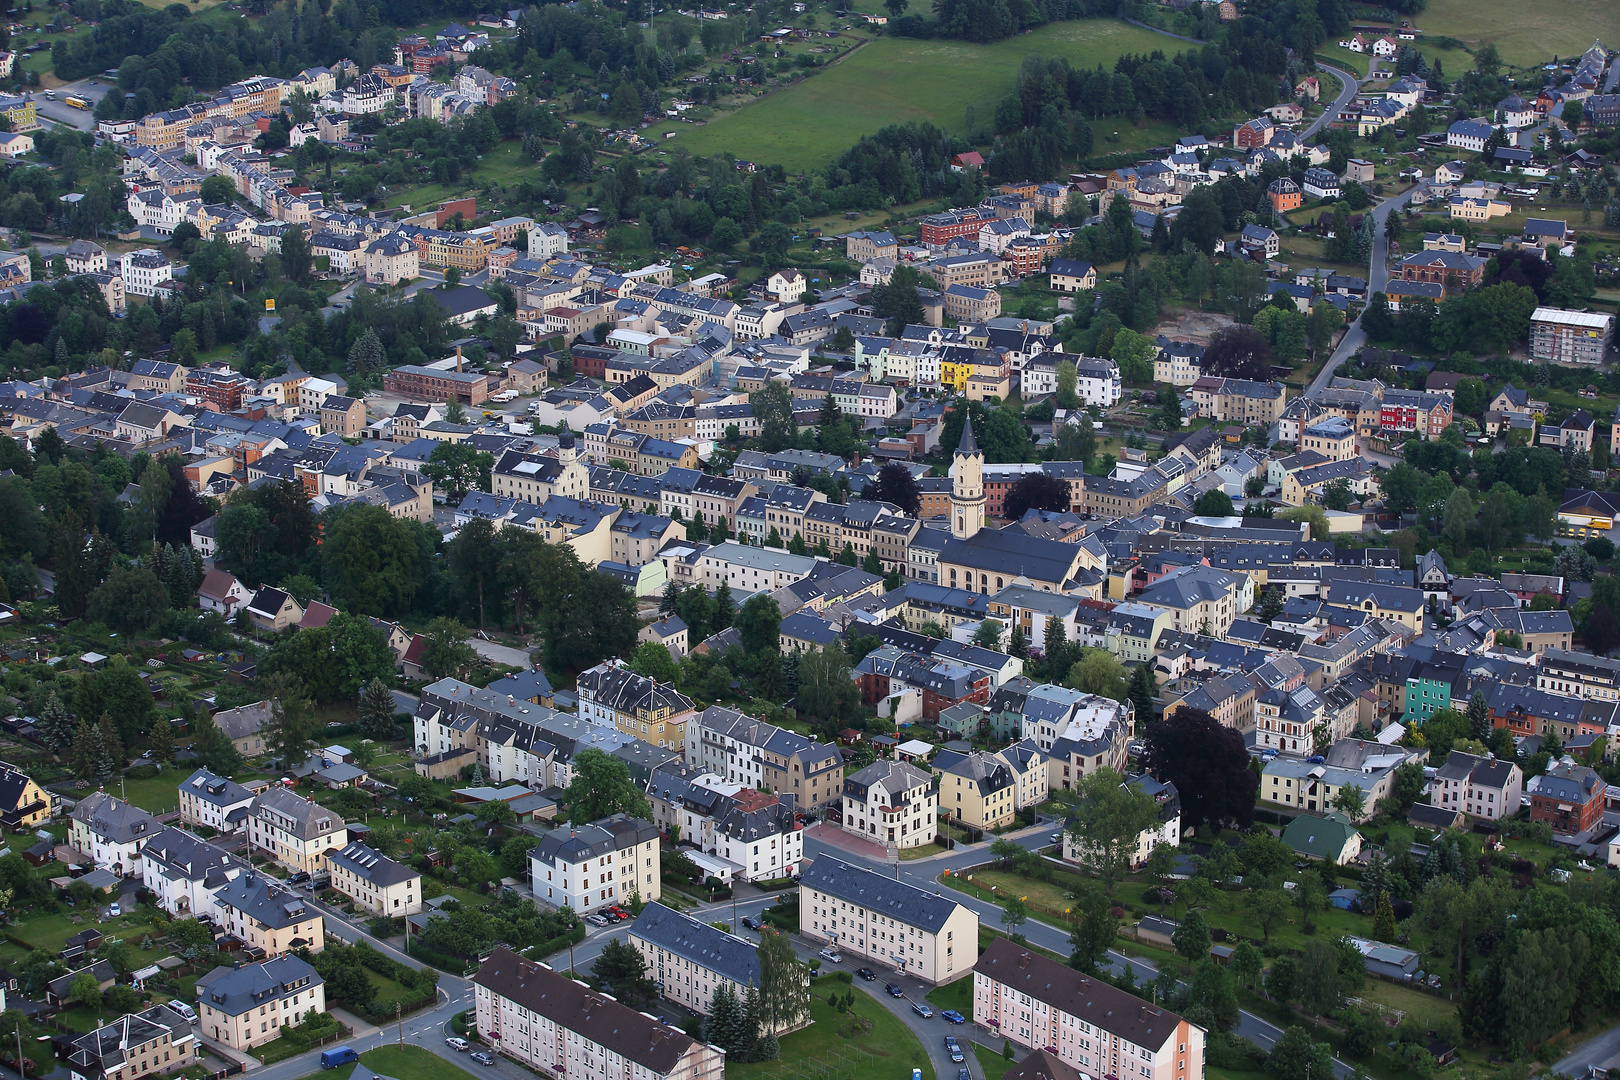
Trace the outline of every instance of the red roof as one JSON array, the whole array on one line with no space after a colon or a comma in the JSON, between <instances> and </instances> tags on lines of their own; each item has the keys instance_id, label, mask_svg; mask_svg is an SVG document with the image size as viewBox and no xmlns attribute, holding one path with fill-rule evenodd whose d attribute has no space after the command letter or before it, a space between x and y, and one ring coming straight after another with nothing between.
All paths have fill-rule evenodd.
<instances>
[{"instance_id":1,"label":"red roof","mask_svg":"<svg viewBox=\"0 0 1620 1080\"><path fill-rule=\"evenodd\" d=\"M411 642L402 660L403 665L420 665L422 655L425 651L426 639L421 633L413 635Z\"/></svg>"},{"instance_id":2,"label":"red roof","mask_svg":"<svg viewBox=\"0 0 1620 1080\"><path fill-rule=\"evenodd\" d=\"M337 613L337 609L318 601L312 600L299 624L301 629L312 629L326 626L330 619Z\"/></svg>"},{"instance_id":3,"label":"red roof","mask_svg":"<svg viewBox=\"0 0 1620 1080\"><path fill-rule=\"evenodd\" d=\"M967 166L980 167L984 165L984 159L980 153L971 151L956 155L954 159L954 163L962 166Z\"/></svg>"}]
</instances>

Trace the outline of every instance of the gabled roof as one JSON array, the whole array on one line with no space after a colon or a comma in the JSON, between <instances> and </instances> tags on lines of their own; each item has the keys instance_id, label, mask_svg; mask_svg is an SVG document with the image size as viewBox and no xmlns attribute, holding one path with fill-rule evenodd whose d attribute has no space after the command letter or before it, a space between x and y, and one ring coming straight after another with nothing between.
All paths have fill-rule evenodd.
<instances>
[{"instance_id":1,"label":"gabled roof","mask_svg":"<svg viewBox=\"0 0 1620 1080\"><path fill-rule=\"evenodd\" d=\"M897 921L936 934L961 905L946 895L932 892L898 881L869 869L858 867L824 855L816 858L800 876L800 884L850 903L872 910Z\"/></svg>"}]
</instances>

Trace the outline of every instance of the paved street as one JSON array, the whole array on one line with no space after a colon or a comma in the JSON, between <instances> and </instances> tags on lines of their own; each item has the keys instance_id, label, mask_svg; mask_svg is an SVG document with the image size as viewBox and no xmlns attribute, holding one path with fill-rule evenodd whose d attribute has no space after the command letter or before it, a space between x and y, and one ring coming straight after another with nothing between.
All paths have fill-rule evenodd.
<instances>
[{"instance_id":1,"label":"paved street","mask_svg":"<svg viewBox=\"0 0 1620 1080\"><path fill-rule=\"evenodd\" d=\"M1342 84L1342 90L1329 107L1301 133L1301 138L1308 140L1318 132L1324 125L1332 120L1352 100L1359 89L1360 84L1356 77L1349 72L1336 67L1319 65L1320 69L1336 76Z\"/></svg>"}]
</instances>

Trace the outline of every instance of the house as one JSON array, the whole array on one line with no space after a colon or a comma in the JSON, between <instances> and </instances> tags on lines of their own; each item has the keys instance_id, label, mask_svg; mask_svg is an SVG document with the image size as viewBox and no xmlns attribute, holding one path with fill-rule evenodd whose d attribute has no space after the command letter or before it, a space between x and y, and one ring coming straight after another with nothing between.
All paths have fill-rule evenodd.
<instances>
[{"instance_id":1,"label":"house","mask_svg":"<svg viewBox=\"0 0 1620 1080\"><path fill-rule=\"evenodd\" d=\"M340 815L279 785L274 785L256 797L249 813L249 844L251 849L261 852L294 871L314 874L326 870L325 859L328 852L344 847L348 841L348 831Z\"/></svg>"},{"instance_id":2,"label":"house","mask_svg":"<svg viewBox=\"0 0 1620 1080\"><path fill-rule=\"evenodd\" d=\"M139 878L143 869L140 854L141 847L158 831L157 820L143 809L98 790L79 801L72 812L68 838L69 846L89 858L97 868L109 870L118 876Z\"/></svg>"},{"instance_id":3,"label":"house","mask_svg":"<svg viewBox=\"0 0 1620 1080\"><path fill-rule=\"evenodd\" d=\"M1280 252L1280 238L1274 229L1260 225L1245 225L1240 233L1239 242L1243 248L1269 259L1275 259Z\"/></svg>"},{"instance_id":4,"label":"house","mask_svg":"<svg viewBox=\"0 0 1620 1080\"><path fill-rule=\"evenodd\" d=\"M82 1036L72 1037L65 1057L72 1080L138 1080L142 1077L169 1073L179 1069L200 1067L204 1049L190 1022L169 1004L159 1004L137 1013L127 1014Z\"/></svg>"},{"instance_id":5,"label":"house","mask_svg":"<svg viewBox=\"0 0 1620 1080\"><path fill-rule=\"evenodd\" d=\"M937 794L932 790L932 774L907 763L880 760L844 779L841 822L844 830L879 844L892 844L901 849L919 847L933 842L937 834Z\"/></svg>"},{"instance_id":6,"label":"house","mask_svg":"<svg viewBox=\"0 0 1620 1080\"><path fill-rule=\"evenodd\" d=\"M1065 1071L1054 1070L1050 1080L1070 1080L1075 1076L1131 1075L1142 1080L1204 1080L1205 1030L1165 1008L1147 1002L1095 976L1090 976L998 935L974 964L973 1019L1009 1041L1056 1058ZM1116 1054L1130 1066L1114 1063Z\"/></svg>"},{"instance_id":7,"label":"house","mask_svg":"<svg viewBox=\"0 0 1620 1080\"><path fill-rule=\"evenodd\" d=\"M939 781L938 792L939 805L948 816L975 829L991 829L1010 824L1014 819L1018 806L1018 784L1014 772L998 754L976 751L964 754L951 751L940 751L930 767Z\"/></svg>"},{"instance_id":8,"label":"house","mask_svg":"<svg viewBox=\"0 0 1620 1080\"><path fill-rule=\"evenodd\" d=\"M1256 118L1237 126L1233 132L1232 146L1237 149L1246 150L1264 147L1270 143L1276 132L1274 124L1267 118Z\"/></svg>"},{"instance_id":9,"label":"house","mask_svg":"<svg viewBox=\"0 0 1620 1080\"><path fill-rule=\"evenodd\" d=\"M685 727L696 711L694 702L674 689L630 670L622 661L611 660L581 673L577 681L580 717L588 722L615 727L626 734L639 735L660 747L680 753L685 743Z\"/></svg>"},{"instance_id":10,"label":"house","mask_svg":"<svg viewBox=\"0 0 1620 1080\"><path fill-rule=\"evenodd\" d=\"M1303 205L1303 197L1299 186L1287 177L1280 177L1267 186L1267 196L1275 213L1282 214L1298 208Z\"/></svg>"},{"instance_id":11,"label":"house","mask_svg":"<svg viewBox=\"0 0 1620 1080\"><path fill-rule=\"evenodd\" d=\"M264 957L275 957L302 949L317 952L324 948L323 916L313 903L298 892L263 874L250 871L225 884L215 894L221 928L237 937L248 950L261 950Z\"/></svg>"},{"instance_id":12,"label":"house","mask_svg":"<svg viewBox=\"0 0 1620 1080\"><path fill-rule=\"evenodd\" d=\"M1073 293L1095 289L1097 282L1097 276L1095 268L1092 264L1068 259L1053 259L1049 267L1051 291Z\"/></svg>"},{"instance_id":13,"label":"house","mask_svg":"<svg viewBox=\"0 0 1620 1080\"><path fill-rule=\"evenodd\" d=\"M144 887L154 895L156 905L173 916L207 916L217 920L221 915L216 898L218 890L253 868L249 862L205 841L191 832L166 826L145 843L142 852Z\"/></svg>"},{"instance_id":14,"label":"house","mask_svg":"<svg viewBox=\"0 0 1620 1080\"><path fill-rule=\"evenodd\" d=\"M54 797L14 765L0 761L0 825L17 832L31 830L49 823L53 816Z\"/></svg>"},{"instance_id":15,"label":"house","mask_svg":"<svg viewBox=\"0 0 1620 1080\"><path fill-rule=\"evenodd\" d=\"M1310 168L1305 171L1302 186L1305 195L1312 198L1326 200L1337 200L1340 196L1341 190L1339 178L1329 170L1322 168Z\"/></svg>"},{"instance_id":16,"label":"house","mask_svg":"<svg viewBox=\"0 0 1620 1080\"><path fill-rule=\"evenodd\" d=\"M353 840L340 850L327 852L326 866L331 876L331 887L349 898L359 907L370 913L391 918L400 918L421 912L424 899L420 872L381 854L362 843Z\"/></svg>"},{"instance_id":17,"label":"house","mask_svg":"<svg viewBox=\"0 0 1620 1080\"><path fill-rule=\"evenodd\" d=\"M694 1077L719 1077L725 1069L724 1052L625 1005L542 963L527 960L503 945L497 946L472 979L475 1001L472 1018L479 1036L528 1068L560 1075L558 1057L566 1058L566 1075L575 1080L607 1080L631 1076L639 1080L683 1080Z\"/></svg>"},{"instance_id":18,"label":"house","mask_svg":"<svg viewBox=\"0 0 1620 1080\"><path fill-rule=\"evenodd\" d=\"M1494 132L1492 125L1473 120L1462 120L1452 123L1446 132L1446 145L1479 153L1483 152L1485 143Z\"/></svg>"},{"instance_id":19,"label":"house","mask_svg":"<svg viewBox=\"0 0 1620 1080\"><path fill-rule=\"evenodd\" d=\"M199 1019L198 1028L203 1037L239 1052L279 1038L283 1024L295 1026L312 1013L319 1014L327 1011L323 979L309 963L297 956L283 955L260 963L215 968L196 981L196 1009Z\"/></svg>"},{"instance_id":20,"label":"house","mask_svg":"<svg viewBox=\"0 0 1620 1080\"><path fill-rule=\"evenodd\" d=\"M1300 855L1321 860L1337 865L1346 865L1353 861L1361 850L1363 839L1357 830L1342 815L1331 813L1323 817L1303 814L1293 819L1284 830L1281 840Z\"/></svg>"},{"instance_id":21,"label":"house","mask_svg":"<svg viewBox=\"0 0 1620 1080\"><path fill-rule=\"evenodd\" d=\"M728 985L741 1001L760 983L760 967L756 944L655 901L644 908L630 928L628 939L646 961L648 975L660 988L663 997L701 1015L708 1014L716 989ZM810 1022L809 1012L783 1018L770 1032L777 1035L803 1027ZM806 983L810 980L807 971L801 974Z\"/></svg>"},{"instance_id":22,"label":"house","mask_svg":"<svg viewBox=\"0 0 1620 1080\"><path fill-rule=\"evenodd\" d=\"M178 785L180 818L184 824L211 829L219 833L233 833L245 827L254 794L246 788L226 778L215 775L206 768L200 768Z\"/></svg>"},{"instance_id":23,"label":"house","mask_svg":"<svg viewBox=\"0 0 1620 1080\"><path fill-rule=\"evenodd\" d=\"M1593 828L1602 821L1608 784L1592 769L1585 766L1560 763L1535 779L1530 786L1531 808L1531 821L1546 821L1556 833L1568 835L1581 834Z\"/></svg>"},{"instance_id":24,"label":"house","mask_svg":"<svg viewBox=\"0 0 1620 1080\"><path fill-rule=\"evenodd\" d=\"M253 704L219 712L213 716L214 722L244 757L255 757L264 753L265 745L261 731L262 725L271 718L272 702L261 701Z\"/></svg>"},{"instance_id":25,"label":"house","mask_svg":"<svg viewBox=\"0 0 1620 1080\"><path fill-rule=\"evenodd\" d=\"M246 609L250 623L260 633L275 634L299 623L303 616L303 609L292 596L284 591L262 585L248 602Z\"/></svg>"},{"instance_id":26,"label":"house","mask_svg":"<svg viewBox=\"0 0 1620 1080\"><path fill-rule=\"evenodd\" d=\"M583 916L605 907L626 904L637 898L644 902L658 899L661 894L659 831L650 821L619 814L567 830L566 837L560 828L541 837L538 845L529 852L531 884L535 898L557 907L567 906Z\"/></svg>"},{"instance_id":27,"label":"house","mask_svg":"<svg viewBox=\"0 0 1620 1080\"><path fill-rule=\"evenodd\" d=\"M1492 821L1516 815L1521 807L1523 775L1518 763L1454 750L1430 783L1429 802L1443 810L1460 810L1470 817Z\"/></svg>"},{"instance_id":28,"label":"house","mask_svg":"<svg viewBox=\"0 0 1620 1080\"><path fill-rule=\"evenodd\" d=\"M971 974L977 949L979 918L973 910L953 898L953 894L912 886L883 873L845 863L827 854L817 857L799 878L799 933L807 939L833 944L843 954L874 960L927 983L944 984Z\"/></svg>"}]
</instances>

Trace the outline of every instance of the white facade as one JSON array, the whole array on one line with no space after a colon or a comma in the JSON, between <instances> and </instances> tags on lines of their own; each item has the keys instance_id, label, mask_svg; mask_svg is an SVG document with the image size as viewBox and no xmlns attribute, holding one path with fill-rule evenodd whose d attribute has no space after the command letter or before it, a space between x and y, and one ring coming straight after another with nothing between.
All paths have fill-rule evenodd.
<instances>
[{"instance_id":1,"label":"white facade","mask_svg":"<svg viewBox=\"0 0 1620 1080\"><path fill-rule=\"evenodd\" d=\"M1110 407L1118 403L1122 396L1122 382L1118 364L1107 358L1081 357L1076 360L1077 381L1076 392L1084 404L1105 407Z\"/></svg>"},{"instance_id":2,"label":"white facade","mask_svg":"<svg viewBox=\"0 0 1620 1080\"><path fill-rule=\"evenodd\" d=\"M154 249L143 249L126 253L120 257L120 275L124 281L126 295L154 296L157 292L157 285L173 280L172 266L162 254Z\"/></svg>"},{"instance_id":3,"label":"white facade","mask_svg":"<svg viewBox=\"0 0 1620 1080\"><path fill-rule=\"evenodd\" d=\"M918 847L933 842L938 831L937 795L933 789L931 773L906 763L881 761L846 778L842 800L842 828L870 842L902 848Z\"/></svg>"}]
</instances>

